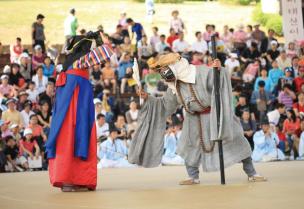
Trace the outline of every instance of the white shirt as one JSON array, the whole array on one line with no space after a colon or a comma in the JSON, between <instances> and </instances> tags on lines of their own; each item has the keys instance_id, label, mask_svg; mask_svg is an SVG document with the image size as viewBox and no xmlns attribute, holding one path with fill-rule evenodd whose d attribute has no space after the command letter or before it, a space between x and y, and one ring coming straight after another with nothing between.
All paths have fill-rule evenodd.
<instances>
[{"instance_id":1,"label":"white shirt","mask_svg":"<svg viewBox=\"0 0 304 209\"><path fill-rule=\"evenodd\" d=\"M70 14L69 15L65 20L64 23L64 34L65 36L69 36L73 35L71 24L72 26L72 24L76 19L76 17L74 15Z\"/></svg>"},{"instance_id":2,"label":"white shirt","mask_svg":"<svg viewBox=\"0 0 304 209\"><path fill-rule=\"evenodd\" d=\"M39 94L38 90L36 89L35 88L32 92L29 88L28 90L27 88L26 93L28 93L29 97L28 95L28 100L29 100L34 103L38 102L37 101L37 98Z\"/></svg>"},{"instance_id":3,"label":"white shirt","mask_svg":"<svg viewBox=\"0 0 304 209\"><path fill-rule=\"evenodd\" d=\"M46 90L47 82L48 84L48 79L47 77L43 75L42 80L39 80L38 76L37 74L33 76L32 81L35 82L36 90L37 90L39 94L45 91Z\"/></svg>"},{"instance_id":4,"label":"white shirt","mask_svg":"<svg viewBox=\"0 0 304 209\"><path fill-rule=\"evenodd\" d=\"M30 119L30 116L36 114L34 112L30 110L30 112L28 113L24 111L26 110L22 110L21 112L22 120L23 118L23 123L25 127L28 127Z\"/></svg>"},{"instance_id":5,"label":"white shirt","mask_svg":"<svg viewBox=\"0 0 304 209\"><path fill-rule=\"evenodd\" d=\"M109 125L110 124L106 123L102 126L100 126L99 127L98 122L96 122L97 138L101 137L102 136L109 136Z\"/></svg>"},{"instance_id":6,"label":"white shirt","mask_svg":"<svg viewBox=\"0 0 304 209\"><path fill-rule=\"evenodd\" d=\"M225 65L230 75L232 75L233 71L234 68L236 67L240 67L240 65L239 61L235 59L234 61L230 58L228 58L227 60L226 58Z\"/></svg>"},{"instance_id":7,"label":"white shirt","mask_svg":"<svg viewBox=\"0 0 304 209\"><path fill-rule=\"evenodd\" d=\"M183 52L187 49L189 49L189 44L185 41L181 41L178 39L174 41L173 44L173 51L176 52Z\"/></svg>"},{"instance_id":8,"label":"white shirt","mask_svg":"<svg viewBox=\"0 0 304 209\"><path fill-rule=\"evenodd\" d=\"M208 50L208 46L206 41L204 40L200 40L202 41L197 41L192 44L192 51L200 52L201 53L205 54Z\"/></svg>"},{"instance_id":9,"label":"white shirt","mask_svg":"<svg viewBox=\"0 0 304 209\"><path fill-rule=\"evenodd\" d=\"M159 42L158 42L155 47L156 52L160 53L158 54L163 54L164 53L164 49L169 46L165 43Z\"/></svg>"},{"instance_id":10,"label":"white shirt","mask_svg":"<svg viewBox=\"0 0 304 209\"><path fill-rule=\"evenodd\" d=\"M280 114L278 110L276 109L272 111L267 113L268 119L271 124L277 125L279 121L280 117Z\"/></svg>"}]
</instances>

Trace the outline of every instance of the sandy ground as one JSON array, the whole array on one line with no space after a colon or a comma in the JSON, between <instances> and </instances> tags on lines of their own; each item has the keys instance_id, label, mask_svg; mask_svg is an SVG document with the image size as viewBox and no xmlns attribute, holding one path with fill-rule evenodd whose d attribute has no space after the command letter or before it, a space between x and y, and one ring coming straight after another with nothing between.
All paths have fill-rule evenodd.
<instances>
[{"instance_id":1,"label":"sandy ground","mask_svg":"<svg viewBox=\"0 0 304 209\"><path fill-rule=\"evenodd\" d=\"M0 209L67 209L71 208L126 209L195 209L209 208L216 209L222 208L229 209L284 209L288 208L297 209L303 209L304 179L303 181L304 167L304 161L295 161L291 162L279 162L255 164L258 171L269 178L269 182L257 183L248 183L240 164L234 166L226 170L227 185L223 186L219 185L219 173L203 173L201 176L201 184L193 186L179 186L177 182L187 176L183 167L162 167L151 169L136 168L134 169L107 169L99 172L97 191L93 192L71 193L63 193L49 185L47 172L16 173L0 175Z\"/></svg>"}]
</instances>

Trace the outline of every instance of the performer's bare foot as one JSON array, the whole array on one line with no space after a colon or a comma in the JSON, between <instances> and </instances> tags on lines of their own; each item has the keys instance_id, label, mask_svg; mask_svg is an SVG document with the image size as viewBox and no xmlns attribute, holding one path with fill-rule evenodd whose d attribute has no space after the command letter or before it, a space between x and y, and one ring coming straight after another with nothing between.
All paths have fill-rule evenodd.
<instances>
[{"instance_id":1,"label":"performer's bare foot","mask_svg":"<svg viewBox=\"0 0 304 209\"><path fill-rule=\"evenodd\" d=\"M250 177L248 177L248 181L251 182L263 182L267 181L267 178L258 174L255 175Z\"/></svg>"},{"instance_id":2,"label":"performer's bare foot","mask_svg":"<svg viewBox=\"0 0 304 209\"><path fill-rule=\"evenodd\" d=\"M82 192L91 191L95 191L95 189L93 189L81 186L71 185L63 185L61 188L62 192Z\"/></svg>"},{"instance_id":3,"label":"performer's bare foot","mask_svg":"<svg viewBox=\"0 0 304 209\"><path fill-rule=\"evenodd\" d=\"M193 179L189 178L191 179L187 179L179 182L179 185L193 185L200 184L200 180L198 179Z\"/></svg>"}]
</instances>

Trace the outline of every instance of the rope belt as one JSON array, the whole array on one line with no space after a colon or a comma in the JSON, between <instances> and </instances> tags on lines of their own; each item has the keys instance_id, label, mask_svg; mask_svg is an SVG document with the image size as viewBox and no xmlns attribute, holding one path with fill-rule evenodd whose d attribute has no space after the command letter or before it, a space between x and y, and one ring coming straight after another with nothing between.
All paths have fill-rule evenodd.
<instances>
[{"instance_id":1,"label":"rope belt","mask_svg":"<svg viewBox=\"0 0 304 209\"><path fill-rule=\"evenodd\" d=\"M196 116L199 126L199 131L200 143L201 147L205 153L209 153L213 152L215 144L215 143L211 141L209 144L209 149L207 148L205 143L203 139L203 134L201 120L201 115L204 114L209 114L211 109L211 107L207 107L202 104L197 97L197 96L192 84L189 83L188 85L191 95L194 99L195 102L200 106L201 110L200 112L196 112L190 111L186 105L181 93L180 88L180 82L182 82L178 80L176 85L177 93L187 113Z\"/></svg>"}]
</instances>

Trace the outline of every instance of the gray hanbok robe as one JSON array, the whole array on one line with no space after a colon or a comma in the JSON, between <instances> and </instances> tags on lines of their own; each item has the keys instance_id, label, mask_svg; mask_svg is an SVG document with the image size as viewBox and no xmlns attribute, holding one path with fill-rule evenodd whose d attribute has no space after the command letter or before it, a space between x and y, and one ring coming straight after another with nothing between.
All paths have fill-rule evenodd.
<instances>
[{"instance_id":1,"label":"gray hanbok robe","mask_svg":"<svg viewBox=\"0 0 304 209\"><path fill-rule=\"evenodd\" d=\"M213 88L213 69L203 66L196 67L196 77L194 87L198 100L205 106L211 106L211 111L207 114L201 114L199 118L198 116L186 113L179 145L176 153L185 159L186 165L196 167L202 164L203 170L208 172L219 170L219 162L218 147L216 143L213 152L209 153L204 152L200 143L199 130L199 121L202 125L203 139L207 147L210 148L210 142L219 139L223 140L223 147L225 168L230 166L246 158L251 156L251 149L249 144L245 137L239 120L234 114L232 100L232 91L230 78L228 73L225 69L221 69L220 84L221 109L220 128L217 132L217 122L215 100ZM166 122L166 118L175 112L177 108L182 104L177 94L175 94L169 88L163 97L157 98L149 96L140 110L138 121L138 126L130 146L129 155L129 162L137 164L144 167L154 167L160 165L163 152L163 139L165 132ZM185 103L189 110L201 112L201 107L195 102L187 83L180 83L180 91Z\"/></svg>"}]
</instances>

